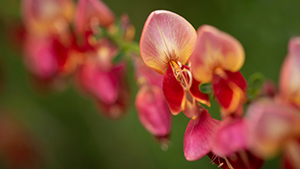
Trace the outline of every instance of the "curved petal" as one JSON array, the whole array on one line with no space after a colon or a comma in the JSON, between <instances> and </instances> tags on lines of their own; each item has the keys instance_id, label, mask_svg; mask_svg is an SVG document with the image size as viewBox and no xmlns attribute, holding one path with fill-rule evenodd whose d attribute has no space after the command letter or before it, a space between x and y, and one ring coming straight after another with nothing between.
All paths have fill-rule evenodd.
<instances>
[{"instance_id":1,"label":"curved petal","mask_svg":"<svg viewBox=\"0 0 300 169\"><path fill-rule=\"evenodd\" d=\"M219 30L214 27L207 25L203 25L198 30L198 37L195 49L192 54L190 60L192 63L192 72L195 79L204 83L209 82L212 80L214 69L219 67L224 70L235 72L239 70L242 66L245 60L245 56L243 48L239 41L238 42L235 38L228 34Z\"/></svg>"},{"instance_id":2,"label":"curved petal","mask_svg":"<svg viewBox=\"0 0 300 169\"><path fill-rule=\"evenodd\" d=\"M232 154L241 150L245 150L247 148L248 144L248 132L247 123L244 119L240 118L227 117L226 119L221 122L221 125L216 134L216 136L214 140L213 148L213 152L219 155L223 155L228 156Z\"/></svg>"},{"instance_id":3,"label":"curved petal","mask_svg":"<svg viewBox=\"0 0 300 169\"><path fill-rule=\"evenodd\" d=\"M183 88L179 82L177 80L173 72L171 65L169 63L169 66L166 72L165 73L163 80L163 90L165 98L167 102L172 113L172 114L176 115L179 114L182 109L184 109L185 92Z\"/></svg>"},{"instance_id":4,"label":"curved petal","mask_svg":"<svg viewBox=\"0 0 300 169\"><path fill-rule=\"evenodd\" d=\"M293 108L288 106L276 103L269 99L260 99L249 106L247 110L246 116L249 122L249 126L250 144L252 151L258 155L262 156L267 158L274 157L281 148L282 148L286 141L300 134L300 115L299 110Z\"/></svg>"},{"instance_id":5,"label":"curved petal","mask_svg":"<svg viewBox=\"0 0 300 169\"><path fill-rule=\"evenodd\" d=\"M56 21L61 21L61 18L65 19L69 24L73 19L74 5L72 0L23 0L22 3L22 17L28 31L35 34L43 34L48 32L53 28Z\"/></svg>"},{"instance_id":6,"label":"curved petal","mask_svg":"<svg viewBox=\"0 0 300 169\"><path fill-rule=\"evenodd\" d=\"M247 84L244 78L239 71L234 73L225 70L224 75L214 75L213 78L212 83L214 94L219 104L221 105L222 109L222 113L228 114L235 113L239 113L237 112L236 112L240 105L245 99L246 98L245 93L246 87L247 89Z\"/></svg>"},{"instance_id":7,"label":"curved petal","mask_svg":"<svg viewBox=\"0 0 300 169\"><path fill-rule=\"evenodd\" d=\"M166 102L162 91L160 87L148 85L143 85L136 96L135 105L137 109L139 118L142 124L152 135L162 137L166 136L169 134L171 127L171 113L168 106Z\"/></svg>"},{"instance_id":8,"label":"curved petal","mask_svg":"<svg viewBox=\"0 0 300 169\"><path fill-rule=\"evenodd\" d=\"M138 83L142 80L142 81L145 80L152 85L155 85L160 87L161 89L162 87L163 78L164 76L160 74L159 74L151 69L152 68L147 67L140 57L139 56L135 56L137 57L134 57L134 61L135 71L137 77Z\"/></svg>"},{"instance_id":9,"label":"curved petal","mask_svg":"<svg viewBox=\"0 0 300 169\"><path fill-rule=\"evenodd\" d=\"M288 53L281 69L280 80L280 92L283 97L288 100L296 104L300 107L300 87L299 89L300 83L300 75L299 77L300 71L300 37L295 37L290 40L289 45Z\"/></svg>"},{"instance_id":10,"label":"curved petal","mask_svg":"<svg viewBox=\"0 0 300 169\"><path fill-rule=\"evenodd\" d=\"M199 102L206 105L210 107L211 104L210 103L209 95L207 94L202 93L199 89L200 82L196 81L193 77L192 84L190 90L191 95Z\"/></svg>"},{"instance_id":11,"label":"curved petal","mask_svg":"<svg viewBox=\"0 0 300 169\"><path fill-rule=\"evenodd\" d=\"M105 3L100 0L81 0L78 2L78 6L76 12L75 26L78 33L84 33L84 32L89 30L93 27L90 26L96 26L101 25L99 26L107 27L111 25L114 21L115 17L113 13L105 4Z\"/></svg>"},{"instance_id":12,"label":"curved petal","mask_svg":"<svg viewBox=\"0 0 300 169\"><path fill-rule=\"evenodd\" d=\"M187 62L194 48L196 41L197 34L195 30L191 24L182 17L170 11L159 10L151 13L145 23L142 34L140 42L140 49L141 55L146 65L159 73L163 74L166 70L168 66L168 62L172 60L181 62L183 65Z\"/></svg>"},{"instance_id":13,"label":"curved petal","mask_svg":"<svg viewBox=\"0 0 300 169\"><path fill-rule=\"evenodd\" d=\"M185 158L189 161L194 161L199 159L208 154L211 150L212 143L217 127L218 127L216 122L215 121L210 115L206 109L204 109L199 111L200 115L195 119L191 119L186 129L184 137L184 152Z\"/></svg>"}]
</instances>

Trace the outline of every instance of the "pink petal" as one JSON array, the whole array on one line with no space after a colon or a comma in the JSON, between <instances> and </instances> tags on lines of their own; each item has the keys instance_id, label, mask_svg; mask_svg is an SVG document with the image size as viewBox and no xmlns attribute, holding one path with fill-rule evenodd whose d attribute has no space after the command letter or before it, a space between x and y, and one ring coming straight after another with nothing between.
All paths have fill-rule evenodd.
<instances>
[{"instance_id":1,"label":"pink petal","mask_svg":"<svg viewBox=\"0 0 300 169\"><path fill-rule=\"evenodd\" d=\"M169 134L171 126L171 113L168 106L166 102L162 91L160 87L148 85L143 85L136 96L135 105L137 109L140 121L142 124L152 135L162 137L166 136Z\"/></svg>"},{"instance_id":2,"label":"pink petal","mask_svg":"<svg viewBox=\"0 0 300 169\"><path fill-rule=\"evenodd\" d=\"M43 34L48 32L52 30L54 27L56 23L54 23L58 21L61 23L66 24L63 22L71 22L73 18L73 15L74 5L72 0L23 0L22 3L22 17L27 29L30 33L37 34Z\"/></svg>"},{"instance_id":3,"label":"pink petal","mask_svg":"<svg viewBox=\"0 0 300 169\"><path fill-rule=\"evenodd\" d=\"M39 78L42 79L50 79L54 77L54 76L58 74L58 66L56 53L53 47L53 40L50 38L37 38L29 36L28 37L25 44L24 51L24 60L29 71Z\"/></svg>"},{"instance_id":4,"label":"pink petal","mask_svg":"<svg viewBox=\"0 0 300 169\"><path fill-rule=\"evenodd\" d=\"M100 0L79 0L78 5L76 12L75 26L78 33L83 33L90 30L95 26L100 26L107 27L111 25L114 21L115 17L112 11L107 7L105 3Z\"/></svg>"},{"instance_id":5,"label":"pink petal","mask_svg":"<svg viewBox=\"0 0 300 169\"><path fill-rule=\"evenodd\" d=\"M213 151L215 154L228 156L232 154L233 153L246 149L248 145L248 132L247 123L244 119L240 118L232 117L226 117L221 123L221 125L216 134L215 140L213 146Z\"/></svg>"},{"instance_id":6,"label":"pink petal","mask_svg":"<svg viewBox=\"0 0 300 169\"><path fill-rule=\"evenodd\" d=\"M124 73L120 74L122 73L117 69L121 69L118 67L123 67L122 70L124 70L124 66L120 65L116 66L112 69L108 71L104 70L100 67L98 65L92 64L87 64L89 63L82 65L80 69L79 70L78 79L81 86L86 92L93 96L98 100L100 100L105 103L107 104L111 104L117 101L118 97L119 89L122 84L121 84Z\"/></svg>"},{"instance_id":7,"label":"pink petal","mask_svg":"<svg viewBox=\"0 0 300 169\"><path fill-rule=\"evenodd\" d=\"M130 98L129 94L129 89L128 85L126 81L121 81L123 82L119 82L123 85L119 88L117 95L117 99L115 102L109 103L104 102L101 100L96 100L95 102L100 114L109 119L113 120L117 120L123 117L127 112L126 109L127 111L130 101L129 103Z\"/></svg>"},{"instance_id":8,"label":"pink petal","mask_svg":"<svg viewBox=\"0 0 300 169\"><path fill-rule=\"evenodd\" d=\"M160 87L161 89L162 87L163 78L164 76L162 75L157 73L147 66L145 64L140 57L141 56L137 56L136 58L135 56L134 64L136 72L138 82L140 80L145 80L152 85L155 85Z\"/></svg>"},{"instance_id":9,"label":"pink petal","mask_svg":"<svg viewBox=\"0 0 300 169\"><path fill-rule=\"evenodd\" d=\"M196 40L197 35L195 30L191 24L182 17L170 11L159 10L151 13L148 18L144 26L140 42L140 47L141 55L146 65L159 73L163 74L166 70L168 66L168 62L172 61L178 61L184 64L187 62L194 48Z\"/></svg>"},{"instance_id":10,"label":"pink petal","mask_svg":"<svg viewBox=\"0 0 300 169\"><path fill-rule=\"evenodd\" d=\"M202 82L206 83L211 81L213 77L214 69L219 68L233 72L238 71L242 66L244 62L245 57L243 48L241 44L235 38L228 34L219 30L214 27L207 25L203 25L198 30L198 37L195 49L191 56L190 60L192 64L192 72L195 79Z\"/></svg>"},{"instance_id":11,"label":"pink petal","mask_svg":"<svg viewBox=\"0 0 300 169\"><path fill-rule=\"evenodd\" d=\"M250 138L250 145L252 150L258 155L265 157L271 157L275 156L285 143L287 139L300 134L300 115L299 110L293 108L285 105L276 103L269 99L261 99L252 103L248 108L246 116L249 122Z\"/></svg>"},{"instance_id":12,"label":"pink petal","mask_svg":"<svg viewBox=\"0 0 300 169\"><path fill-rule=\"evenodd\" d=\"M283 97L287 100L293 103L294 103L300 107L300 87L299 89L300 83L300 75L299 77L300 71L300 37L295 37L291 39L290 38L288 53L281 69L280 80L280 92Z\"/></svg>"},{"instance_id":13,"label":"pink petal","mask_svg":"<svg viewBox=\"0 0 300 169\"><path fill-rule=\"evenodd\" d=\"M300 167L300 138L299 138L289 141L285 147L285 150L283 154L284 169L299 169Z\"/></svg>"},{"instance_id":14,"label":"pink petal","mask_svg":"<svg viewBox=\"0 0 300 169\"><path fill-rule=\"evenodd\" d=\"M169 66L166 72L165 73L163 80L163 90L165 98L167 102L172 113L172 114L176 115L180 113L180 112L184 107L185 96L185 92L183 88L179 82L177 80L173 72L171 65L169 63Z\"/></svg>"},{"instance_id":15,"label":"pink petal","mask_svg":"<svg viewBox=\"0 0 300 169\"><path fill-rule=\"evenodd\" d=\"M211 151L212 142L217 128L217 124L214 120L210 115L207 110L204 109L199 111L200 114L195 120L191 119L186 129L184 137L184 152L185 158L189 161L194 161L200 159Z\"/></svg>"}]
</instances>

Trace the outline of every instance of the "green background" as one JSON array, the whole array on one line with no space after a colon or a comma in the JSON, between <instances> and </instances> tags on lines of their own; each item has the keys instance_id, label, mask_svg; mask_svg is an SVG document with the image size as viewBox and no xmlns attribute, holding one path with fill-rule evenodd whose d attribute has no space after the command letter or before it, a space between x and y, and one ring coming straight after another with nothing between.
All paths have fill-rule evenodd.
<instances>
[{"instance_id":1,"label":"green background","mask_svg":"<svg viewBox=\"0 0 300 169\"><path fill-rule=\"evenodd\" d=\"M206 157L200 160L193 162L186 161L183 154L183 135L189 119L182 114L173 117L171 138L172 146L166 151L161 151L160 146L139 122L136 111L133 105L134 97L137 90L132 77L130 79L132 91L131 107L125 117L118 121L110 121L99 115L91 100L80 95L71 84L63 91L52 92L45 95L37 93L31 83L21 58L21 52L8 44L9 38L4 30L14 21L20 18L19 7L21 3L17 0L0 0L0 63L3 76L2 88L0 95L0 108L11 112L31 133L37 141L45 160L44 168L51 169L82 169L105 168L141 168L145 169L162 168L217 168L217 166L209 164L210 160ZM223 0L186 0L182 1L166 0L105 0L104 2L119 16L123 13L127 13L136 28L136 41L138 41L145 21L152 10L165 9L177 13L187 19L196 29L203 24L210 24L236 37L243 44L246 54L246 61L241 71L246 78L255 72L260 71L267 77L277 82L282 62L287 52L287 45L290 37L300 36L300 1L242 0L227 1ZM263 168L278 168L280 160L267 161ZM219 118L219 109L214 103L209 112L215 117Z\"/></svg>"}]
</instances>

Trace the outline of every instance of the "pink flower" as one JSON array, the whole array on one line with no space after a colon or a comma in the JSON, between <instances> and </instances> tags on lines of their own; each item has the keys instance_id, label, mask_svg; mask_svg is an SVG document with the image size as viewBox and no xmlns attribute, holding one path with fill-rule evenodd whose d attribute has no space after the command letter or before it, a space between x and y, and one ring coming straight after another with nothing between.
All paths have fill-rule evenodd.
<instances>
[{"instance_id":1,"label":"pink flower","mask_svg":"<svg viewBox=\"0 0 300 169\"><path fill-rule=\"evenodd\" d=\"M288 47L288 53L286 57L282 66L280 77L280 83L279 87L280 97L287 102L288 102L297 106L300 108L300 75L299 77L300 69L300 37L293 37L295 38L291 38Z\"/></svg>"},{"instance_id":2,"label":"pink flower","mask_svg":"<svg viewBox=\"0 0 300 169\"><path fill-rule=\"evenodd\" d=\"M75 24L76 32L80 34L84 34L87 31L98 29L97 26L101 26L107 28L111 25L112 25L115 20L115 17L112 11L107 7L105 3L104 3L100 0L79 0L77 7L75 20Z\"/></svg>"},{"instance_id":3,"label":"pink flower","mask_svg":"<svg viewBox=\"0 0 300 169\"><path fill-rule=\"evenodd\" d=\"M73 18L74 9L74 5L72 0L22 0L22 14L23 20L28 32L31 34L40 35L46 35L50 33L58 32L62 32L67 29L69 24Z\"/></svg>"},{"instance_id":4,"label":"pink flower","mask_svg":"<svg viewBox=\"0 0 300 169\"><path fill-rule=\"evenodd\" d=\"M242 45L234 38L228 34L221 31L211 26L205 25L198 28L198 36L195 49L192 54L190 59L191 63L191 68L193 76L195 79L204 83L212 82L213 92L214 96L215 94L216 99L221 106L221 111L224 115L228 115L236 111L246 98L245 91L247 87L247 83L239 71L243 64L245 59L244 52Z\"/></svg>"},{"instance_id":5,"label":"pink flower","mask_svg":"<svg viewBox=\"0 0 300 169\"><path fill-rule=\"evenodd\" d=\"M90 96L96 100L96 103L99 107L102 113L107 117L113 119L117 119L124 115L128 104L128 98L129 96L127 83L125 79L125 64L123 63L114 66L110 69L103 69L101 65L97 64L97 62L87 61L79 67L76 74L76 78L80 88L81 89Z\"/></svg>"},{"instance_id":6,"label":"pink flower","mask_svg":"<svg viewBox=\"0 0 300 169\"><path fill-rule=\"evenodd\" d=\"M168 106L166 102L161 88L163 76L155 72L145 65L142 60L136 57L134 61L135 69L136 76L137 82L140 86L139 90L136 96L135 104L141 124L153 135L159 139L163 138L163 140L158 140L164 142L168 141L168 137L171 130L171 113Z\"/></svg>"},{"instance_id":7,"label":"pink flower","mask_svg":"<svg viewBox=\"0 0 300 169\"><path fill-rule=\"evenodd\" d=\"M208 95L203 94L199 91L198 86L200 83L193 79L188 66L185 66L194 48L196 41L196 34L195 30L189 22L188 22L182 17L174 13L167 11L159 10L151 13L148 18L144 26L140 42L140 49L143 60L148 67L161 74L164 74L163 85L163 91L171 111L175 115L182 111L190 118L195 118L199 113L195 113L197 109L196 101L209 105L210 104Z\"/></svg>"}]
</instances>

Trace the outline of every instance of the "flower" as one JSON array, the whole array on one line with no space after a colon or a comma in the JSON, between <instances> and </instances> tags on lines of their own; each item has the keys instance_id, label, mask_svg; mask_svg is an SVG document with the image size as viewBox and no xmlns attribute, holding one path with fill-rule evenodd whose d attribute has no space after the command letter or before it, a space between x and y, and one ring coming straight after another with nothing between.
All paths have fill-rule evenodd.
<instances>
[{"instance_id":1,"label":"flower","mask_svg":"<svg viewBox=\"0 0 300 169\"><path fill-rule=\"evenodd\" d=\"M106 28L110 26L114 23L115 19L114 13L107 7L105 3L104 3L100 0L79 0L76 11L75 22L75 24L76 32L80 34L84 34L86 31L97 30L99 25L100 26Z\"/></svg>"},{"instance_id":2,"label":"flower","mask_svg":"<svg viewBox=\"0 0 300 169\"><path fill-rule=\"evenodd\" d=\"M259 99L249 105L246 116L249 122L250 134L250 148L252 152L264 158L271 158L273 157L283 150L284 168L300 168L300 146L299 142L300 138L300 111L299 102L300 98L299 91L299 76L300 70L298 65L300 56L300 37L295 37L290 39L288 54L282 66L280 77L279 89L279 93L273 97Z\"/></svg>"},{"instance_id":3,"label":"flower","mask_svg":"<svg viewBox=\"0 0 300 169\"><path fill-rule=\"evenodd\" d=\"M196 32L192 25L182 17L169 11L159 10L151 13L147 19L144 26L140 42L140 52L143 60L148 67L161 74L164 74L163 85L163 91L171 111L175 115L182 111L190 118L196 118L198 115L195 110L197 109L196 100L210 106L209 97L199 91L198 86L201 83L194 80L190 72L190 68L184 64L186 64L194 48L196 41Z\"/></svg>"},{"instance_id":4,"label":"flower","mask_svg":"<svg viewBox=\"0 0 300 169\"><path fill-rule=\"evenodd\" d=\"M58 31L62 31L68 28L68 24L72 21L73 17L74 9L74 4L72 0L22 0L22 14L23 20L28 32L31 34L42 36Z\"/></svg>"},{"instance_id":5,"label":"flower","mask_svg":"<svg viewBox=\"0 0 300 169\"><path fill-rule=\"evenodd\" d=\"M293 37L295 38L291 38L288 47L288 53L285 59L281 69L280 79L280 83L279 87L280 97L287 102L288 102L297 106L300 108L300 75L299 77L300 69L300 37Z\"/></svg>"},{"instance_id":6,"label":"flower","mask_svg":"<svg viewBox=\"0 0 300 169\"><path fill-rule=\"evenodd\" d=\"M115 65L110 69L103 69L102 66L93 60L89 60L91 61L87 61L79 67L76 73L76 78L80 88L81 89L90 96L95 99L96 105L100 108L101 112L105 116L111 119L117 119L123 116L128 105L128 100L129 94L127 82L125 78L125 63L121 63L117 65Z\"/></svg>"},{"instance_id":7,"label":"flower","mask_svg":"<svg viewBox=\"0 0 300 169\"><path fill-rule=\"evenodd\" d=\"M245 80L239 71L243 64L245 59L244 52L242 45L234 38L228 34L221 31L211 26L207 25L204 25L198 28L198 36L195 49L192 54L190 59L191 65L191 70L192 74L195 79L204 83L212 82L213 93L221 107L221 111L223 115L228 115L236 111L239 107L242 102L246 99L245 92L247 85Z\"/></svg>"},{"instance_id":8,"label":"flower","mask_svg":"<svg viewBox=\"0 0 300 169\"><path fill-rule=\"evenodd\" d=\"M134 60L135 71L137 82L140 87L138 92L136 96L135 104L138 114L139 119L142 125L163 144L168 142L168 137L171 130L171 113L164 97L163 92L161 87L162 85L163 76L155 72L144 64L142 60L138 57L135 57Z\"/></svg>"}]
</instances>

